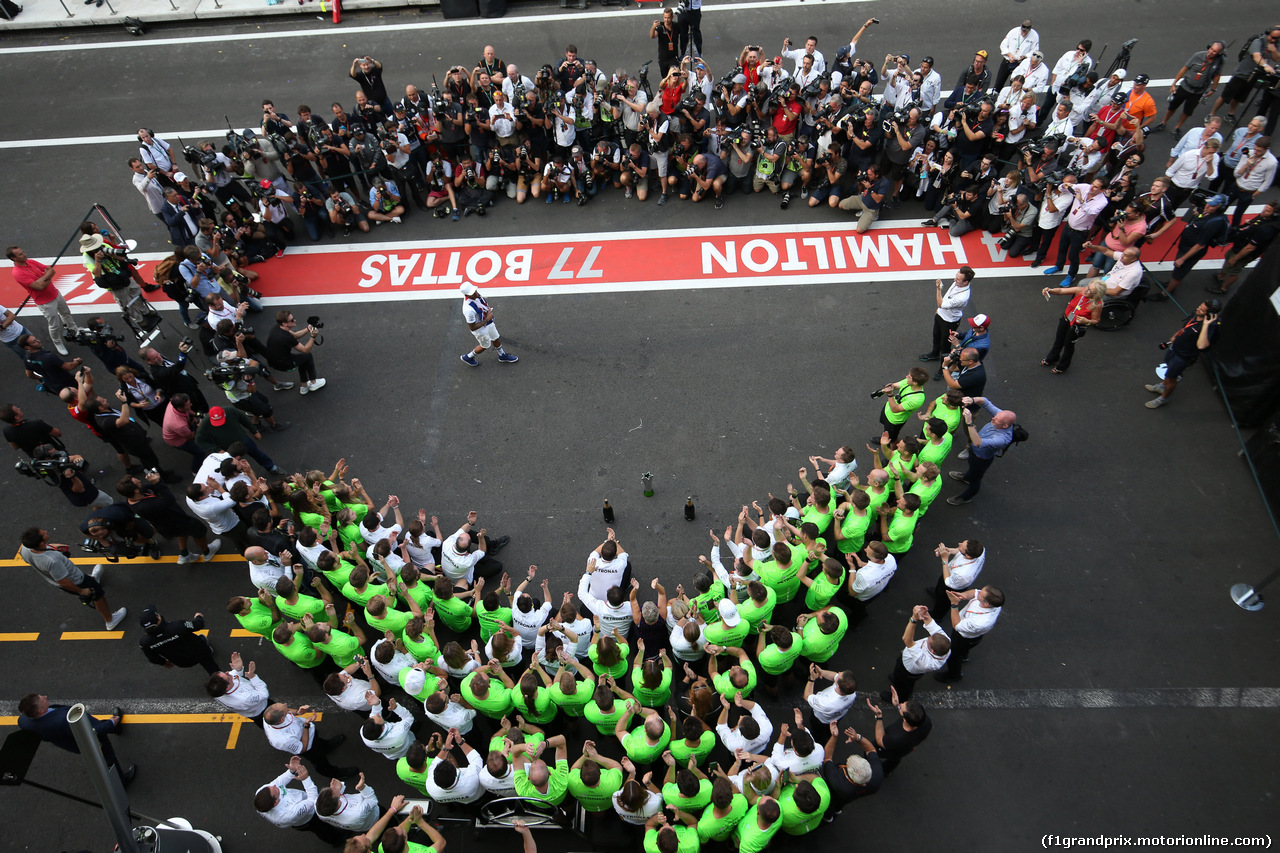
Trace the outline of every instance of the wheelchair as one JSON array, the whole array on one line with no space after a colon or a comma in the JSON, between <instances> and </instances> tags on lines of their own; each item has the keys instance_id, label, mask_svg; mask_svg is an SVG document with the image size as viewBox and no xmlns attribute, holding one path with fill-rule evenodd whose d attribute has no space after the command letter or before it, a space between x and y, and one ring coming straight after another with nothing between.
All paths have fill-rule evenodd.
<instances>
[{"instance_id":1,"label":"wheelchair","mask_svg":"<svg viewBox=\"0 0 1280 853\"><path fill-rule=\"evenodd\" d=\"M1131 293L1123 297L1108 297L1103 303L1100 316L1096 326L1100 331L1115 331L1127 325L1133 320L1138 305L1143 301L1150 290L1152 284L1146 279L1147 274L1144 269L1143 279Z\"/></svg>"}]
</instances>

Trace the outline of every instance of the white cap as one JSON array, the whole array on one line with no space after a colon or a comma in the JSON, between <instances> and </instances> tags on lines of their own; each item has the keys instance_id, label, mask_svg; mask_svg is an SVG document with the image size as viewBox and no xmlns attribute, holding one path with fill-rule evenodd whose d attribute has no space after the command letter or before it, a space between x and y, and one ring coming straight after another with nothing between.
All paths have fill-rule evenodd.
<instances>
[{"instance_id":1,"label":"white cap","mask_svg":"<svg viewBox=\"0 0 1280 853\"><path fill-rule=\"evenodd\" d=\"M478 288L473 284L465 281L459 288L462 294L468 296L474 295L478 292Z\"/></svg>"},{"instance_id":2,"label":"white cap","mask_svg":"<svg viewBox=\"0 0 1280 853\"><path fill-rule=\"evenodd\" d=\"M718 604L718 608L721 619L726 626L731 628L739 625L741 621L741 617L737 610L737 608L731 600L726 598L721 600Z\"/></svg>"},{"instance_id":3,"label":"white cap","mask_svg":"<svg viewBox=\"0 0 1280 853\"><path fill-rule=\"evenodd\" d=\"M793 505L788 507L784 514L785 517L791 520L798 520L801 516L800 511Z\"/></svg>"},{"instance_id":4,"label":"white cap","mask_svg":"<svg viewBox=\"0 0 1280 853\"><path fill-rule=\"evenodd\" d=\"M184 173L180 171L174 173L173 178L175 182L182 182L188 180L188 176Z\"/></svg>"},{"instance_id":5,"label":"white cap","mask_svg":"<svg viewBox=\"0 0 1280 853\"><path fill-rule=\"evenodd\" d=\"M1119 68L1111 73L1117 76L1120 80L1124 80L1127 76L1127 70L1124 68Z\"/></svg>"}]
</instances>

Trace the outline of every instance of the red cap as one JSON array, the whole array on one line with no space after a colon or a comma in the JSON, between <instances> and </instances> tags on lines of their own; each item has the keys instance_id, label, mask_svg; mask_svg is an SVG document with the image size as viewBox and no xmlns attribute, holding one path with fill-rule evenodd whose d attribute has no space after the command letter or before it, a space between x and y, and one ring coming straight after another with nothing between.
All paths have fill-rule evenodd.
<instances>
[{"instance_id":1,"label":"red cap","mask_svg":"<svg viewBox=\"0 0 1280 853\"><path fill-rule=\"evenodd\" d=\"M208 414L210 424L214 426L220 426L226 423L226 414L224 409L218 406L210 407Z\"/></svg>"}]
</instances>

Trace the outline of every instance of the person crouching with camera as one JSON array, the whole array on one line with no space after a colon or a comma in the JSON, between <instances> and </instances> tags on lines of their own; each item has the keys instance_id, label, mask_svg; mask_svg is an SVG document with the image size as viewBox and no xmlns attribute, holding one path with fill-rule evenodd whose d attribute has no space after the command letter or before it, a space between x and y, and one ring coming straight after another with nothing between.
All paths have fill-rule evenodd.
<instances>
[{"instance_id":1,"label":"person crouching with camera","mask_svg":"<svg viewBox=\"0 0 1280 853\"><path fill-rule=\"evenodd\" d=\"M335 188L330 190L328 198L325 204L331 223L344 228L344 237L349 237L353 228L365 233L370 232L370 226L365 216L361 211L357 202L349 193L341 191Z\"/></svg>"},{"instance_id":2,"label":"person crouching with camera","mask_svg":"<svg viewBox=\"0 0 1280 853\"><path fill-rule=\"evenodd\" d=\"M297 368L300 383L299 392L303 395L323 388L327 380L317 377L315 361L312 351L322 340L317 326L318 318L311 318L306 326L299 329L292 311L282 310L275 315L276 324L267 337L266 356L271 369L279 371L286 371Z\"/></svg>"},{"instance_id":3,"label":"person crouching with camera","mask_svg":"<svg viewBox=\"0 0 1280 853\"><path fill-rule=\"evenodd\" d=\"M256 376L263 375L276 384L277 391L293 387L293 383L279 383L255 360L248 357L245 345L246 335L243 329L233 330L234 349L220 349L217 357L219 364L207 371L206 376L221 387L233 406L278 431L286 430L292 423L285 421L277 422L273 408L266 396L257 390ZM219 338L226 327L229 321L221 321Z\"/></svg>"}]
</instances>

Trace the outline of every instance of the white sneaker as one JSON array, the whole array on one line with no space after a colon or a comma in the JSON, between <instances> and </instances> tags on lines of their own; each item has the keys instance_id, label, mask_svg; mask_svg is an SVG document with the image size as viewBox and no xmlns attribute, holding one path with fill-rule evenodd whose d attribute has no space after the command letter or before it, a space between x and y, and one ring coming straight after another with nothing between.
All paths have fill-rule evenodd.
<instances>
[{"instance_id":1,"label":"white sneaker","mask_svg":"<svg viewBox=\"0 0 1280 853\"><path fill-rule=\"evenodd\" d=\"M54 346L55 350L60 354L64 356L68 356L69 352L63 342L59 340L54 340Z\"/></svg>"},{"instance_id":2,"label":"white sneaker","mask_svg":"<svg viewBox=\"0 0 1280 853\"><path fill-rule=\"evenodd\" d=\"M959 459L968 459L970 455L968 447L959 453L957 457Z\"/></svg>"},{"instance_id":3,"label":"white sneaker","mask_svg":"<svg viewBox=\"0 0 1280 853\"><path fill-rule=\"evenodd\" d=\"M401 224L402 220L400 216L394 216L396 217L392 217L391 221L396 224Z\"/></svg>"},{"instance_id":4,"label":"white sneaker","mask_svg":"<svg viewBox=\"0 0 1280 853\"><path fill-rule=\"evenodd\" d=\"M122 607L114 612L110 620L106 624L106 630L110 631L113 630L123 621L127 614L127 608Z\"/></svg>"},{"instance_id":5,"label":"white sneaker","mask_svg":"<svg viewBox=\"0 0 1280 853\"><path fill-rule=\"evenodd\" d=\"M104 566L101 564L97 564L90 572L91 577L96 581L100 581L104 571Z\"/></svg>"},{"instance_id":6,"label":"white sneaker","mask_svg":"<svg viewBox=\"0 0 1280 853\"><path fill-rule=\"evenodd\" d=\"M300 395L304 395L308 394L310 389L308 383L304 383L299 386L299 391Z\"/></svg>"},{"instance_id":7,"label":"white sneaker","mask_svg":"<svg viewBox=\"0 0 1280 853\"><path fill-rule=\"evenodd\" d=\"M196 559L198 555L193 555L189 553L187 554L180 554L177 559L177 565L183 565L189 563Z\"/></svg>"},{"instance_id":8,"label":"white sneaker","mask_svg":"<svg viewBox=\"0 0 1280 853\"><path fill-rule=\"evenodd\" d=\"M324 378L318 378L310 383L308 383L306 387L311 391L317 391L326 385L326 381Z\"/></svg>"},{"instance_id":9,"label":"white sneaker","mask_svg":"<svg viewBox=\"0 0 1280 853\"><path fill-rule=\"evenodd\" d=\"M220 539L214 539L209 545L208 551L203 556L204 562L210 562L217 554L222 543Z\"/></svg>"}]
</instances>

